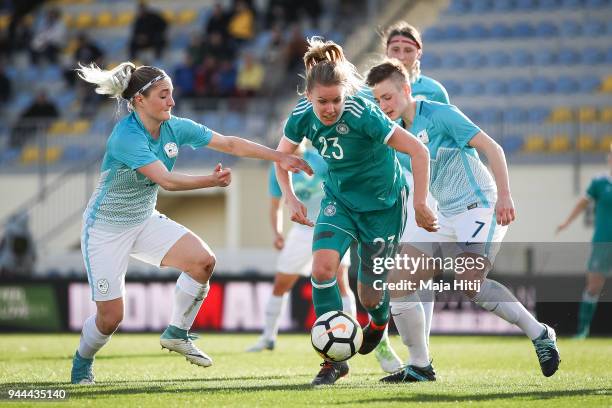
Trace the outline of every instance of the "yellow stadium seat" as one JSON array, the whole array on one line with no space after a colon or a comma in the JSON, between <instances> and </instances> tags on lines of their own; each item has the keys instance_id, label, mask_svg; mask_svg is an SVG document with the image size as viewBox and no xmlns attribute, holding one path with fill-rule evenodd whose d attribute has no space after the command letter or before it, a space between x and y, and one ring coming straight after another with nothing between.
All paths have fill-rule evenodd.
<instances>
[{"instance_id":1,"label":"yellow stadium seat","mask_svg":"<svg viewBox=\"0 0 612 408\"><path fill-rule=\"evenodd\" d=\"M62 151L61 147L59 146L51 146L46 149L45 154L45 159L46 163L53 163L57 161L61 157Z\"/></svg>"},{"instance_id":2,"label":"yellow stadium seat","mask_svg":"<svg viewBox=\"0 0 612 408\"><path fill-rule=\"evenodd\" d=\"M0 16L0 30L2 30L2 31L7 29L10 21L10 15L8 14L3 14L1 15Z\"/></svg>"},{"instance_id":3,"label":"yellow stadium seat","mask_svg":"<svg viewBox=\"0 0 612 408\"><path fill-rule=\"evenodd\" d=\"M82 120L78 120L73 123L72 124L70 133L74 135L80 135L87 132L89 129L91 125L90 121L84 119Z\"/></svg>"},{"instance_id":4,"label":"yellow stadium seat","mask_svg":"<svg viewBox=\"0 0 612 408\"><path fill-rule=\"evenodd\" d=\"M186 25L190 24L194 21L196 20L198 14L196 10L190 9L184 9L177 14L174 22L178 25Z\"/></svg>"},{"instance_id":5,"label":"yellow stadium seat","mask_svg":"<svg viewBox=\"0 0 612 408\"><path fill-rule=\"evenodd\" d=\"M593 107L581 107L578 112L578 117L580 122L586 123L593 122L597 120L597 110Z\"/></svg>"},{"instance_id":6,"label":"yellow stadium seat","mask_svg":"<svg viewBox=\"0 0 612 408\"><path fill-rule=\"evenodd\" d=\"M74 19L73 26L78 29L81 29L90 28L94 26L94 19L93 15L87 12L82 12Z\"/></svg>"},{"instance_id":7,"label":"yellow stadium seat","mask_svg":"<svg viewBox=\"0 0 612 408\"><path fill-rule=\"evenodd\" d=\"M599 150L603 152L612 152L612 135L605 135L600 141L599 146Z\"/></svg>"},{"instance_id":8,"label":"yellow stadium seat","mask_svg":"<svg viewBox=\"0 0 612 408\"><path fill-rule=\"evenodd\" d=\"M604 122L612 122L612 106L610 107L606 107L601 109L600 112L600 120Z\"/></svg>"},{"instance_id":9,"label":"yellow stadium seat","mask_svg":"<svg viewBox=\"0 0 612 408\"><path fill-rule=\"evenodd\" d=\"M109 28L115 26L116 22L113 15L110 11L104 11L97 15L96 22L97 27L102 28Z\"/></svg>"},{"instance_id":10,"label":"yellow stadium seat","mask_svg":"<svg viewBox=\"0 0 612 408\"><path fill-rule=\"evenodd\" d=\"M116 17L116 25L119 26L125 26L131 24L134 18L134 13L131 11L124 11L119 13Z\"/></svg>"},{"instance_id":11,"label":"yellow stadium seat","mask_svg":"<svg viewBox=\"0 0 612 408\"><path fill-rule=\"evenodd\" d=\"M592 135L588 134L581 134L578 138L576 147L581 151L591 151L595 150L596 146L596 142L594 137Z\"/></svg>"},{"instance_id":12,"label":"yellow stadium seat","mask_svg":"<svg viewBox=\"0 0 612 408\"><path fill-rule=\"evenodd\" d=\"M48 131L48 133L52 135L56 135L68 133L70 132L70 126L68 122L62 119L54 121Z\"/></svg>"},{"instance_id":13,"label":"yellow stadium seat","mask_svg":"<svg viewBox=\"0 0 612 408\"><path fill-rule=\"evenodd\" d=\"M548 145L548 150L555 153L561 153L569 151L571 148L571 144L570 139L568 135L555 135L550 141Z\"/></svg>"},{"instance_id":14,"label":"yellow stadium seat","mask_svg":"<svg viewBox=\"0 0 612 408\"><path fill-rule=\"evenodd\" d=\"M523 151L531 153L540 152L544 150L546 144L544 136L538 135L531 135L527 137L525 142L523 146Z\"/></svg>"},{"instance_id":15,"label":"yellow stadium seat","mask_svg":"<svg viewBox=\"0 0 612 408\"><path fill-rule=\"evenodd\" d=\"M604 92L612 92L612 75L609 75L604 81L601 86L601 91Z\"/></svg>"},{"instance_id":16,"label":"yellow stadium seat","mask_svg":"<svg viewBox=\"0 0 612 408\"><path fill-rule=\"evenodd\" d=\"M573 120L573 113L571 109L566 107L558 107L553 109L549 117L549 121L555 123L561 123L568 122Z\"/></svg>"},{"instance_id":17,"label":"yellow stadium seat","mask_svg":"<svg viewBox=\"0 0 612 408\"><path fill-rule=\"evenodd\" d=\"M166 9L161 12L161 13L163 17L166 21L169 24L173 23L176 15L174 11L170 9Z\"/></svg>"},{"instance_id":18,"label":"yellow stadium seat","mask_svg":"<svg viewBox=\"0 0 612 408\"><path fill-rule=\"evenodd\" d=\"M40 155L40 151L38 147L39 146L26 145L22 150L20 160L22 164L27 165L35 162L39 160Z\"/></svg>"}]
</instances>

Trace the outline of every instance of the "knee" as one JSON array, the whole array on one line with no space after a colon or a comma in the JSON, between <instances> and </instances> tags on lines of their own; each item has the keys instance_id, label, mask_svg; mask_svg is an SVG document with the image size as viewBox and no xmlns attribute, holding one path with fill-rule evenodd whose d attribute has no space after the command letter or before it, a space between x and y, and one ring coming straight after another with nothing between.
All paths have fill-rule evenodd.
<instances>
[{"instance_id":1,"label":"knee","mask_svg":"<svg viewBox=\"0 0 612 408\"><path fill-rule=\"evenodd\" d=\"M96 321L99 330L102 334L109 335L115 332L119 326L122 321L123 317L123 311L114 311L110 312L98 313Z\"/></svg>"},{"instance_id":2,"label":"knee","mask_svg":"<svg viewBox=\"0 0 612 408\"><path fill-rule=\"evenodd\" d=\"M201 283L205 283L209 280L213 273L214 268L216 264L216 258L214 254L202 251L197 257L194 261L192 266L189 271L191 276L197 281Z\"/></svg>"},{"instance_id":3,"label":"knee","mask_svg":"<svg viewBox=\"0 0 612 408\"><path fill-rule=\"evenodd\" d=\"M358 292L360 302L365 309L375 309L381 303L382 297L384 293L382 291L378 291L371 288L367 288L360 285Z\"/></svg>"},{"instance_id":4,"label":"knee","mask_svg":"<svg viewBox=\"0 0 612 408\"><path fill-rule=\"evenodd\" d=\"M332 279L336 276L337 266L327 262L319 262L313 266L312 275L315 280L319 281L324 281Z\"/></svg>"}]
</instances>

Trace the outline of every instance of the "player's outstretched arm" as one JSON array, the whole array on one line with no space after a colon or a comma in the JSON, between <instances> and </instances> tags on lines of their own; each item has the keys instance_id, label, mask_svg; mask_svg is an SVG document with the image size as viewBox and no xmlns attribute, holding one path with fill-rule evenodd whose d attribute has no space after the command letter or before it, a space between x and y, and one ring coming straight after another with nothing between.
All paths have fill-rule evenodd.
<instances>
[{"instance_id":1,"label":"player's outstretched arm","mask_svg":"<svg viewBox=\"0 0 612 408\"><path fill-rule=\"evenodd\" d=\"M415 218L418 226L423 228L431 232L438 230L437 219L434 212L427 206L427 197L429 190L429 154L427 149L420 140L412 135L403 128L397 126L387 143L396 150L410 155L412 164L414 180L414 200Z\"/></svg>"},{"instance_id":2,"label":"player's outstretched arm","mask_svg":"<svg viewBox=\"0 0 612 408\"><path fill-rule=\"evenodd\" d=\"M271 197L270 201L269 214L270 222L274 236L273 246L278 250L283 249L284 245L284 238L282 234L282 222L283 212L281 204L281 198Z\"/></svg>"},{"instance_id":3,"label":"player's outstretched arm","mask_svg":"<svg viewBox=\"0 0 612 408\"><path fill-rule=\"evenodd\" d=\"M586 209L590 201L587 197L581 197L576 204L569 215L564 222L559 225L556 230L556 234L560 233L563 230L569 226L578 216L580 214Z\"/></svg>"},{"instance_id":4,"label":"player's outstretched arm","mask_svg":"<svg viewBox=\"0 0 612 408\"><path fill-rule=\"evenodd\" d=\"M223 168L219 162L212 174L207 176L191 175L175 172L168 171L164 164L159 160L139 168L136 170L150 180L159 185L167 191L184 191L217 186L222 187L228 186L231 182L231 168Z\"/></svg>"},{"instance_id":5,"label":"player's outstretched arm","mask_svg":"<svg viewBox=\"0 0 612 408\"><path fill-rule=\"evenodd\" d=\"M276 177L282 192L285 202L291 213L291 220L298 223L312 227L314 224L307 216L307 209L295 194L291 178L287 170L282 168L279 163L275 163ZM286 154L290 154L294 153L298 146L290 142L283 137L279 143L276 151Z\"/></svg>"},{"instance_id":6,"label":"player's outstretched arm","mask_svg":"<svg viewBox=\"0 0 612 408\"><path fill-rule=\"evenodd\" d=\"M485 133L481 131L470 140L469 145L475 148L487 158L496 183L498 197L495 209L497 223L504 226L509 224L514 221L516 217L514 204L511 196L506 158L502 147Z\"/></svg>"},{"instance_id":7,"label":"player's outstretched arm","mask_svg":"<svg viewBox=\"0 0 612 408\"><path fill-rule=\"evenodd\" d=\"M260 144L235 136L225 136L213 131L213 135L208 146L213 149L236 156L254 158L276 162L285 170L295 172L303 171L312 176L313 171L306 161L296 156L275 150L269 148Z\"/></svg>"}]
</instances>

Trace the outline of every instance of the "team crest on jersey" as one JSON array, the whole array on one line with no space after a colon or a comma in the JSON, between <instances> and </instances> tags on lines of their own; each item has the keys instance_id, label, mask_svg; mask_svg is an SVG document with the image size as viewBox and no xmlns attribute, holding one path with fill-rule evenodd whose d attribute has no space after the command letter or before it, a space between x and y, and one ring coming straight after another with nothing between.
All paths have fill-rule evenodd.
<instances>
[{"instance_id":1,"label":"team crest on jersey","mask_svg":"<svg viewBox=\"0 0 612 408\"><path fill-rule=\"evenodd\" d=\"M349 126L344 123L339 123L336 127L336 131L340 134L347 134L349 131Z\"/></svg>"},{"instance_id":2,"label":"team crest on jersey","mask_svg":"<svg viewBox=\"0 0 612 408\"><path fill-rule=\"evenodd\" d=\"M336 208L334 204L328 204L324 209L324 214L329 217L334 216L336 213Z\"/></svg>"},{"instance_id":3,"label":"team crest on jersey","mask_svg":"<svg viewBox=\"0 0 612 408\"><path fill-rule=\"evenodd\" d=\"M173 158L177 156L179 150L177 144L173 142L169 142L164 145L164 150L166 154L169 158Z\"/></svg>"},{"instance_id":4,"label":"team crest on jersey","mask_svg":"<svg viewBox=\"0 0 612 408\"><path fill-rule=\"evenodd\" d=\"M108 280L104 279L99 279L96 284L97 289L100 293L104 295L108 293L109 288L109 284Z\"/></svg>"},{"instance_id":5,"label":"team crest on jersey","mask_svg":"<svg viewBox=\"0 0 612 408\"><path fill-rule=\"evenodd\" d=\"M429 141L428 134L426 130L425 129L417 133L417 137L422 143L427 144Z\"/></svg>"}]
</instances>

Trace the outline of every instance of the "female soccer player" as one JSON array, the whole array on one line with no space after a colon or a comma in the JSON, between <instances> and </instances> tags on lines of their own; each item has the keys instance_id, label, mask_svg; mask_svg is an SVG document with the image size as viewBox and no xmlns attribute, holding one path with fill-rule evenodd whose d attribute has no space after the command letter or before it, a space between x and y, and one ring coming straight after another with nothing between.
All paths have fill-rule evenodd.
<instances>
[{"instance_id":1,"label":"female soccer player","mask_svg":"<svg viewBox=\"0 0 612 408\"><path fill-rule=\"evenodd\" d=\"M372 318L364 331L364 341L359 353L364 354L371 352L381 340L389 319L388 292L374 291L372 277L362 270L374 256L393 255L404 225L406 192L405 180L395 154L396 149L410 155L413 160L415 183L415 214L418 225L432 231L436 230L436 218L426 204L429 173L428 154L423 144L389 119L372 103L355 94L362 85L356 69L344 56L342 48L333 42L312 38L304 58L306 73L306 98L300 101L289 117L278 150L287 153L293 153L304 137L309 139L328 165L325 186L325 197L322 201L314 232L312 283L316 316L343 308L335 275L342 257L354 239L359 243L360 262L358 292L360 301ZM288 173L277 166L277 177L291 214L291 219L300 224L314 226L305 207L296 196ZM349 372L348 364L323 362L322 368L313 381L313 385L331 384ZM378 254L372 254L373 248L378 249Z\"/></svg>"},{"instance_id":2,"label":"female soccer player","mask_svg":"<svg viewBox=\"0 0 612 408\"><path fill-rule=\"evenodd\" d=\"M399 60L388 60L372 68L368 74L367 81L383 111L393 120L401 119L401 125L418 137L428 147L431 163L431 191L438 204L439 230L433 233L420 230L414 237L414 243L458 243L455 247L457 258L472 259L475 266L457 274L456 278L464 283L464 293L477 304L518 327L533 341L543 374L550 377L557 369L560 361L554 330L536 320L503 285L486 278L498 249L497 243L502 241L508 226L515 218L514 205L511 196L506 162L502 148L455 107L451 105L427 101L416 101L411 94L409 75ZM436 379L428 354L423 313L413 313L414 306L419 304L418 293L409 290L407 296L391 300L392 315L404 342L410 348L410 361L406 368L382 379L389 382L428 381ZM487 157L495 180L481 161L476 149Z\"/></svg>"},{"instance_id":3,"label":"female soccer player","mask_svg":"<svg viewBox=\"0 0 612 408\"><path fill-rule=\"evenodd\" d=\"M172 267L184 271L177 280L171 322L159 339L162 347L184 355L189 362L205 367L212 365L212 359L194 345L188 332L209 290L209 281L215 265L215 256L206 243L191 231L156 211L155 206L159 186L172 192L218 186L225 187L231 183L231 170L218 164L211 175L197 176L172 172L181 144L195 148L204 146L233 155L276 161L284 170L313 172L307 163L301 159L237 137L222 135L190 120L172 116L170 111L174 105L172 81L162 69L149 66L135 67L131 62L124 62L109 72L94 66L82 67L77 70L82 79L97 86L96 92L126 101L130 113L117 123L107 142L106 151L101 167L100 181L84 213L81 246L88 278L98 313L89 317L84 323L79 346L73 360L71 382L78 384L94 384L93 363L95 354L108 342L123 318L124 305L125 277L129 255L154 265Z\"/></svg>"},{"instance_id":4,"label":"female soccer player","mask_svg":"<svg viewBox=\"0 0 612 408\"><path fill-rule=\"evenodd\" d=\"M270 219L274 234L274 247L280 251L277 262L277 271L271 296L266 306L264 331L257 343L250 347L247 351L254 352L274 349L279 326L279 319L288 298L288 293L293 287L300 276L310 276L312 268L312 257L311 244L313 240L313 229L299 224L293 225L285 241L282 232L282 208L281 203L282 193L276 178L276 173L272 165L269 176L269 191L271 196L270 209ZM302 143L298 148L297 153L303 152L303 156L314 171L314 176L306 176L302 173L293 174L292 181L296 196L305 204L309 214L317 214L320 210L320 203L324 195L322 186L327 169L327 165L321 156L312 148L304 148ZM348 267L350 263L350 255L347 251L338 269L337 277L344 311L356 317L356 310L355 297L348 283Z\"/></svg>"},{"instance_id":5,"label":"female soccer player","mask_svg":"<svg viewBox=\"0 0 612 408\"><path fill-rule=\"evenodd\" d=\"M593 246L587 269L586 284L579 310L577 331L576 338L587 338L599 297L605 283L606 278L612 274L612 253L611 249L612 235L612 144L608 156L609 173L594 177L586 191L586 196L579 199L575 206L567 218L557 229L558 233L567 228L588 205L593 200L595 207L594 231L592 239Z\"/></svg>"}]
</instances>

